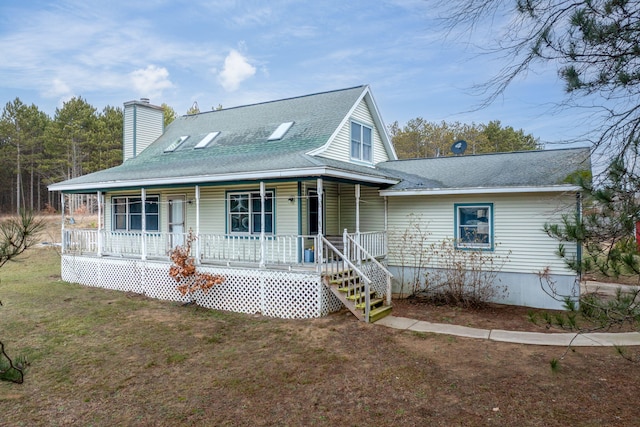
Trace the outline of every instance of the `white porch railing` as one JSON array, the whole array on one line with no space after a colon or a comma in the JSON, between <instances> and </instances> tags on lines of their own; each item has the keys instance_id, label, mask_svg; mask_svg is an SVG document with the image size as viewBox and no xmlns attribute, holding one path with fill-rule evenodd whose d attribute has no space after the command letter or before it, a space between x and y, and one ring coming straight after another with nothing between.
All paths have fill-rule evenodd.
<instances>
[{"instance_id":1,"label":"white porch railing","mask_svg":"<svg viewBox=\"0 0 640 427\"><path fill-rule=\"evenodd\" d=\"M376 258L380 255L374 255L367 250L365 246L357 242L357 235L347 234L346 229L343 236L344 253L345 257L357 265L360 269L371 281L371 287L379 297L385 297L387 305L391 305L391 283L393 276L391 272ZM370 244L369 248L377 249L381 245L372 238L364 241Z\"/></svg>"},{"instance_id":2,"label":"white porch railing","mask_svg":"<svg viewBox=\"0 0 640 427\"><path fill-rule=\"evenodd\" d=\"M321 270L324 276L331 277L342 274L346 271L351 271L351 274L358 277L359 280L349 280L345 283L347 288L347 294L354 296L353 304L358 305L363 304L364 308L364 321L368 323L370 314L371 307L370 290L372 281L350 260L329 241L322 236L322 251L328 262L321 264ZM364 289L360 290L360 285L364 285Z\"/></svg>"},{"instance_id":3,"label":"white porch railing","mask_svg":"<svg viewBox=\"0 0 640 427\"><path fill-rule=\"evenodd\" d=\"M382 231L351 233L346 233L345 229L345 234L350 237L353 241L358 243L370 256L374 258L383 257L387 255L387 236L386 232Z\"/></svg>"},{"instance_id":4,"label":"white porch railing","mask_svg":"<svg viewBox=\"0 0 640 427\"><path fill-rule=\"evenodd\" d=\"M315 255L312 259L305 255L305 249L318 248L318 236L302 235L284 235L266 236L263 243L258 236L252 236L201 234L192 245L192 256L196 257L202 262L212 262L270 264L314 264L319 261ZM142 232L129 232L77 229L64 229L63 249L64 253L101 255L138 258L144 256L151 258L167 258L170 250L176 246L184 244L188 234L149 232L144 233L144 246Z\"/></svg>"}]
</instances>

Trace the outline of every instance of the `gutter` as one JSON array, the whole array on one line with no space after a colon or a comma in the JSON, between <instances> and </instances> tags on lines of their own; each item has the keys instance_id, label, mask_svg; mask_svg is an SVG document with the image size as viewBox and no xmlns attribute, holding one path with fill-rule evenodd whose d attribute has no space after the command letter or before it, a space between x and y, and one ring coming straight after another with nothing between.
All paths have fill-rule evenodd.
<instances>
[{"instance_id":1,"label":"gutter","mask_svg":"<svg viewBox=\"0 0 640 427\"><path fill-rule=\"evenodd\" d=\"M508 187L486 187L464 188L441 188L419 189L395 190L391 189L387 190L382 190L378 193L382 196L418 196L441 195L461 195L484 194L531 193L558 192L573 192L580 191L580 187L573 185L551 185L549 186L530 186Z\"/></svg>"},{"instance_id":2,"label":"gutter","mask_svg":"<svg viewBox=\"0 0 640 427\"><path fill-rule=\"evenodd\" d=\"M231 181L280 179L285 178L296 178L314 176L330 177L379 184L395 185L400 180L348 172L343 170L325 167L309 168L272 171L266 171L235 173L220 175L205 175L181 177L172 177L149 179L119 180L107 181L82 184L65 184L64 182L48 185L49 191L103 190L127 187L141 187L196 184Z\"/></svg>"}]
</instances>

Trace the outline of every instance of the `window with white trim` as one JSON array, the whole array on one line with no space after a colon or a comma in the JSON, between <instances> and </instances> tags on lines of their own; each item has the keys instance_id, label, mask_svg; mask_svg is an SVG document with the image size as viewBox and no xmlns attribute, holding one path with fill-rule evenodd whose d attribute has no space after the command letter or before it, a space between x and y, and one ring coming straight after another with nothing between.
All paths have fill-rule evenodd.
<instances>
[{"instance_id":1,"label":"window with white trim","mask_svg":"<svg viewBox=\"0 0 640 427\"><path fill-rule=\"evenodd\" d=\"M227 194L228 228L228 232L232 234L259 234L261 231L261 224L262 204L259 192L235 192ZM274 227L274 218L273 191L265 191L265 234L272 234Z\"/></svg>"},{"instance_id":2,"label":"window with white trim","mask_svg":"<svg viewBox=\"0 0 640 427\"><path fill-rule=\"evenodd\" d=\"M369 127L356 122L351 122L351 158L357 160L369 162L373 162L372 155L372 128Z\"/></svg>"},{"instance_id":3,"label":"window with white trim","mask_svg":"<svg viewBox=\"0 0 640 427\"><path fill-rule=\"evenodd\" d=\"M477 204L455 204L455 239L457 248L486 249L493 250L493 203L479 203Z\"/></svg>"},{"instance_id":4,"label":"window with white trim","mask_svg":"<svg viewBox=\"0 0 640 427\"><path fill-rule=\"evenodd\" d=\"M123 197L112 197L113 226L113 230L126 231L142 230L142 199L139 197L121 196ZM159 231L159 196L147 196L145 200L145 218L147 231Z\"/></svg>"}]
</instances>

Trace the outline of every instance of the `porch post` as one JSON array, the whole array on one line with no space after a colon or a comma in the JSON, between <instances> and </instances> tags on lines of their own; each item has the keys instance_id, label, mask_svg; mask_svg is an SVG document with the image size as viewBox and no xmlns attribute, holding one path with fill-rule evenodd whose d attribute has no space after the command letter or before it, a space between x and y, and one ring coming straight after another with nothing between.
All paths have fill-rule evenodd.
<instances>
[{"instance_id":1,"label":"porch post","mask_svg":"<svg viewBox=\"0 0 640 427\"><path fill-rule=\"evenodd\" d=\"M102 256L102 192L97 190L98 217L97 228L97 256Z\"/></svg>"},{"instance_id":2,"label":"porch post","mask_svg":"<svg viewBox=\"0 0 640 427\"><path fill-rule=\"evenodd\" d=\"M65 243L66 245L65 238L65 197L63 192L60 193L61 197L61 210L62 214L61 235L61 253L64 254L65 252Z\"/></svg>"},{"instance_id":3,"label":"porch post","mask_svg":"<svg viewBox=\"0 0 640 427\"><path fill-rule=\"evenodd\" d=\"M141 213L142 211L141 226L142 230L141 231L141 260L147 260L146 235L146 189L142 187L141 192L141 202L142 206Z\"/></svg>"},{"instance_id":4,"label":"porch post","mask_svg":"<svg viewBox=\"0 0 640 427\"><path fill-rule=\"evenodd\" d=\"M196 184L195 189L196 215L196 256L195 260L196 264L200 264L201 258L200 230L200 186Z\"/></svg>"},{"instance_id":5,"label":"porch post","mask_svg":"<svg viewBox=\"0 0 640 427\"><path fill-rule=\"evenodd\" d=\"M361 184L355 184L355 188L356 210L356 231L355 229L356 234L355 238L358 245L358 248L355 255L357 255L357 261L360 265L362 256L360 250L361 243L360 238L360 204Z\"/></svg>"},{"instance_id":6,"label":"porch post","mask_svg":"<svg viewBox=\"0 0 640 427\"><path fill-rule=\"evenodd\" d=\"M385 233L383 241L383 249L385 256L388 255L388 200L387 196L384 196L383 201L384 199L384 231Z\"/></svg>"},{"instance_id":7,"label":"porch post","mask_svg":"<svg viewBox=\"0 0 640 427\"><path fill-rule=\"evenodd\" d=\"M383 199L384 201L384 234L383 245L384 255L388 257L388 199L385 195ZM390 306L392 302L392 289L391 276L387 273L386 304Z\"/></svg>"},{"instance_id":8,"label":"porch post","mask_svg":"<svg viewBox=\"0 0 640 427\"><path fill-rule=\"evenodd\" d=\"M321 238L323 234L323 214L324 210L323 205L323 179L318 177L317 182L318 211L318 244L317 251L318 265L320 266L323 262L323 243Z\"/></svg>"},{"instance_id":9,"label":"porch post","mask_svg":"<svg viewBox=\"0 0 640 427\"><path fill-rule=\"evenodd\" d=\"M260 185L261 209L261 216L260 221L261 221L260 244L260 264L259 264L261 268L265 267L266 250L265 231L265 197L266 193L265 188L265 182L261 180Z\"/></svg>"}]
</instances>

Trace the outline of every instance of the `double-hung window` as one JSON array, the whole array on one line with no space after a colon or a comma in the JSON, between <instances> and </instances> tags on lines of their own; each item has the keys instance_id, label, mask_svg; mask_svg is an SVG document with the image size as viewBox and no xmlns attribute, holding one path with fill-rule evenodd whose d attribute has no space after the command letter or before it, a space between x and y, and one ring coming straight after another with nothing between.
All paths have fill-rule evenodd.
<instances>
[{"instance_id":1,"label":"double-hung window","mask_svg":"<svg viewBox=\"0 0 640 427\"><path fill-rule=\"evenodd\" d=\"M476 204L455 204L455 232L456 248L482 249L492 250L494 245L493 238L493 203L478 203Z\"/></svg>"},{"instance_id":2,"label":"double-hung window","mask_svg":"<svg viewBox=\"0 0 640 427\"><path fill-rule=\"evenodd\" d=\"M262 204L259 192L234 192L228 194L228 201L227 205L228 215L228 229L231 234L259 234L261 231L261 226ZM265 233L269 234L273 233L274 223L273 191L265 191Z\"/></svg>"},{"instance_id":3,"label":"double-hung window","mask_svg":"<svg viewBox=\"0 0 640 427\"><path fill-rule=\"evenodd\" d=\"M356 122L351 122L351 158L357 160L368 162L372 162L372 128L366 126Z\"/></svg>"},{"instance_id":4,"label":"double-hung window","mask_svg":"<svg viewBox=\"0 0 640 427\"><path fill-rule=\"evenodd\" d=\"M113 225L113 230L127 231L142 230L142 199L139 197L122 196L124 197L116 197L112 198ZM159 231L159 196L147 196L145 200L145 206L144 206L146 226L147 231Z\"/></svg>"}]
</instances>

